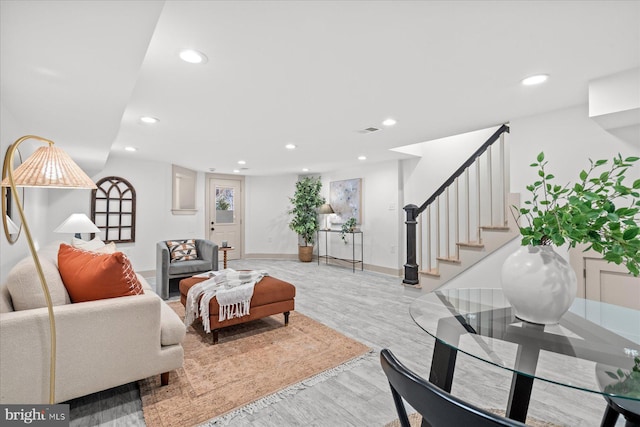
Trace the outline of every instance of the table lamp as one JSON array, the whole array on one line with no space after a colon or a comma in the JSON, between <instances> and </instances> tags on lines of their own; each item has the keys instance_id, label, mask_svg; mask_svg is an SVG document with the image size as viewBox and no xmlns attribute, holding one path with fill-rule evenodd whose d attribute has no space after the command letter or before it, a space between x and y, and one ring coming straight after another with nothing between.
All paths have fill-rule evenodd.
<instances>
[{"instance_id":1,"label":"table lamp","mask_svg":"<svg viewBox=\"0 0 640 427\"><path fill-rule=\"evenodd\" d=\"M321 205L319 209L319 214L324 214L325 216L325 229L327 230L331 229L328 222L329 214L331 214L335 213L332 207L329 203L324 203L326 204Z\"/></svg>"},{"instance_id":2,"label":"table lamp","mask_svg":"<svg viewBox=\"0 0 640 427\"><path fill-rule=\"evenodd\" d=\"M47 305L50 329L50 373L49 404L55 404L56 330L55 332L55 321L50 293L31 234L20 199L17 187L47 187L69 189L75 188L82 189L96 189L95 184L64 151L54 146L53 141L34 135L27 135L18 139L8 148L3 165L2 195L4 200L6 187L9 187L22 224L40 281ZM39 148L14 171L13 162L14 156L20 144L31 139L39 141L48 145ZM6 237L11 245L16 241L10 237L8 227L6 206L3 202L2 209L2 219Z\"/></svg>"},{"instance_id":3,"label":"table lamp","mask_svg":"<svg viewBox=\"0 0 640 427\"><path fill-rule=\"evenodd\" d=\"M81 239L81 233L100 233L100 229L83 213L73 213L59 225L54 231L57 233L66 233L75 234L75 238Z\"/></svg>"}]
</instances>

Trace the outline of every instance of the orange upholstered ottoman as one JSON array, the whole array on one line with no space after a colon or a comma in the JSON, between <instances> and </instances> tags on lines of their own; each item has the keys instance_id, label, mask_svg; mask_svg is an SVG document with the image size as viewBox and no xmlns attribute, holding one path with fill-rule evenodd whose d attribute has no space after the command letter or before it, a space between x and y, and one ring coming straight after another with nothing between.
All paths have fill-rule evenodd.
<instances>
[{"instance_id":1,"label":"orange upholstered ottoman","mask_svg":"<svg viewBox=\"0 0 640 427\"><path fill-rule=\"evenodd\" d=\"M276 314L283 313L285 326L288 325L289 313L294 310L295 286L289 283L270 276L266 276L255 285L253 295L250 306L250 314L245 316L219 321L219 305L216 297L209 302L209 315L214 344L218 342L218 331L222 328L233 325L247 322ZM203 278L192 277L190 278L182 279L179 284L180 295L182 304L186 305L187 293L193 285L207 279Z\"/></svg>"}]
</instances>

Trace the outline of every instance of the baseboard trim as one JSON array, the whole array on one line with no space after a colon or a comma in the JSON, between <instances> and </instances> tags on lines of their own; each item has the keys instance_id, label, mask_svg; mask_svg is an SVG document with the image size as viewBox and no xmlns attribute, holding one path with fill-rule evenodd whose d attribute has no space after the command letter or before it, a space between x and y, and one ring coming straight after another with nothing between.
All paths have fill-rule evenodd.
<instances>
[{"instance_id":1,"label":"baseboard trim","mask_svg":"<svg viewBox=\"0 0 640 427\"><path fill-rule=\"evenodd\" d=\"M299 259L297 254L286 254L262 253L260 254L244 254L243 259L274 259L295 260ZM316 259L314 254L314 260Z\"/></svg>"},{"instance_id":2,"label":"baseboard trim","mask_svg":"<svg viewBox=\"0 0 640 427\"><path fill-rule=\"evenodd\" d=\"M388 267L376 266L378 265L365 264L364 266L365 270L376 272L393 276L398 277L402 277L403 275L403 269L396 269Z\"/></svg>"},{"instance_id":3,"label":"baseboard trim","mask_svg":"<svg viewBox=\"0 0 640 427\"><path fill-rule=\"evenodd\" d=\"M269 254L244 254L243 259L263 259L286 260L298 260L298 254L275 254L271 253ZM402 277L403 271L402 269L397 269L364 263L364 270L380 273L397 277ZM156 278L156 270L137 271L137 273L146 278ZM329 260L329 265L352 268L350 263L341 262L338 260ZM314 253L313 261L311 262L317 263L317 257ZM360 265L356 265L356 272L360 270ZM321 260L321 264L325 264L325 260Z\"/></svg>"}]
</instances>

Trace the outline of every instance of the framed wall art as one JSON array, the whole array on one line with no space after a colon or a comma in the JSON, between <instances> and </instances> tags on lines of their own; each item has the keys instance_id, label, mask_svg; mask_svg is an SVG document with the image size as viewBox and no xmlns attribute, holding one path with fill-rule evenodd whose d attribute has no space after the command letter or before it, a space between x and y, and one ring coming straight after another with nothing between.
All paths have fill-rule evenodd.
<instances>
[{"instance_id":1,"label":"framed wall art","mask_svg":"<svg viewBox=\"0 0 640 427\"><path fill-rule=\"evenodd\" d=\"M330 203L335 213L335 220L332 220L332 223L343 223L352 217L356 218L356 223L359 224L362 222L362 204L361 200L362 182L361 178L330 182Z\"/></svg>"}]
</instances>

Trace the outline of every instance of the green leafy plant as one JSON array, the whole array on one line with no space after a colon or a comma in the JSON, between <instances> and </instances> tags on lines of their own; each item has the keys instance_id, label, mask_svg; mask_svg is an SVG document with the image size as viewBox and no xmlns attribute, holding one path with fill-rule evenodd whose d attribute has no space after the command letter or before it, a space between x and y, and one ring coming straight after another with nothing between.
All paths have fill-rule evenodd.
<instances>
[{"instance_id":1,"label":"green leafy plant","mask_svg":"<svg viewBox=\"0 0 640 427\"><path fill-rule=\"evenodd\" d=\"M230 203L223 197L221 196L217 198L216 203L216 210L228 210L230 207Z\"/></svg>"},{"instance_id":2,"label":"green leafy plant","mask_svg":"<svg viewBox=\"0 0 640 427\"><path fill-rule=\"evenodd\" d=\"M628 396L636 399L640 398L640 357L635 357L634 360L635 363L631 371L626 373L619 369L615 372L606 371L607 375L618 382L606 386L604 391L612 394Z\"/></svg>"},{"instance_id":3,"label":"green leafy plant","mask_svg":"<svg viewBox=\"0 0 640 427\"><path fill-rule=\"evenodd\" d=\"M353 231L355 227L356 223L356 219L354 217L350 217L346 222L342 224L341 229L341 238L344 242L345 244L347 243L346 234Z\"/></svg>"},{"instance_id":4,"label":"green leafy plant","mask_svg":"<svg viewBox=\"0 0 640 427\"><path fill-rule=\"evenodd\" d=\"M325 198L320 196L320 192L322 184L319 178L304 177L296 183L296 188L293 197L290 197L290 201L293 205L292 209L287 212L293 216L289 224L290 229L297 233L303 239L306 246L314 244L316 233L319 227L317 209L325 202Z\"/></svg>"},{"instance_id":5,"label":"green leafy plant","mask_svg":"<svg viewBox=\"0 0 640 427\"><path fill-rule=\"evenodd\" d=\"M563 186L553 184L554 175L546 171L547 162L542 151L531 166L538 169L539 180L526 187L532 196L531 200L525 201L522 208L513 207L518 214L516 218L519 224L522 217L529 225L519 225L523 245L546 245L553 244L559 246L567 243L572 247L579 243L589 244L587 250L592 249L601 254L606 261L625 265L635 277L639 274L640 253L639 200L640 179L635 180L629 187L625 181L625 173L640 158L636 157L624 158L619 154L613 158L611 163L607 160L590 161L589 169L580 171L579 180L573 186L569 183ZM615 204L626 205L619 207Z\"/></svg>"}]
</instances>

